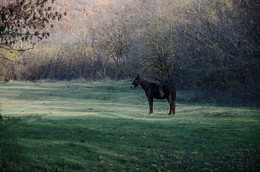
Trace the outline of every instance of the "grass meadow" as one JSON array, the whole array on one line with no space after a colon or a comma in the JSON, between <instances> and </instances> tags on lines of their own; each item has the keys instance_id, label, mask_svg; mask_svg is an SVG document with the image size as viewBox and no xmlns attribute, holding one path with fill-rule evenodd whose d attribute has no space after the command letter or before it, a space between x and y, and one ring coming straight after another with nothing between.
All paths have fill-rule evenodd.
<instances>
[{"instance_id":1,"label":"grass meadow","mask_svg":"<svg viewBox=\"0 0 260 172\"><path fill-rule=\"evenodd\" d=\"M259 155L260 147L260 109L249 107L219 106L214 104L188 103L184 101L188 95L183 91L177 91L177 107L175 116L168 116L169 104L164 100L154 100L154 115L148 115L148 102L143 91L140 87L133 90L129 88L131 81L103 81L99 82L78 83L74 82L16 82L0 83L0 171L260 171L260 159Z\"/></svg>"}]
</instances>

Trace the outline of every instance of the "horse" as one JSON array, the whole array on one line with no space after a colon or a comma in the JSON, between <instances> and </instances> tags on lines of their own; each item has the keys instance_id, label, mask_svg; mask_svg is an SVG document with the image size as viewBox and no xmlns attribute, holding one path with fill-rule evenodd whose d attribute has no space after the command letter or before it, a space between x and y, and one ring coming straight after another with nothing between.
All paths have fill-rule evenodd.
<instances>
[{"instance_id":1,"label":"horse","mask_svg":"<svg viewBox=\"0 0 260 172\"><path fill-rule=\"evenodd\" d=\"M150 110L149 114L152 114L153 112L153 100L154 98L159 99L163 99L167 98L167 100L170 106L170 110L168 115L173 115L175 114L176 102L176 87L172 84L161 84L161 85L151 82L150 82L143 78L138 75L137 76L134 80L130 86L130 88L134 89L136 87L140 85L143 89L144 90L149 102L149 106Z\"/></svg>"}]
</instances>

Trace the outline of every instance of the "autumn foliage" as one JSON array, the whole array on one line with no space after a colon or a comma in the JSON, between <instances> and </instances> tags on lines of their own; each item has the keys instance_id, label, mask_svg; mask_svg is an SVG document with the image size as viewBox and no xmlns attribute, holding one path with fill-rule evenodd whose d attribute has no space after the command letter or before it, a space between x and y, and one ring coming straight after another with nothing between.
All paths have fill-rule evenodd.
<instances>
[{"instance_id":1,"label":"autumn foliage","mask_svg":"<svg viewBox=\"0 0 260 172\"><path fill-rule=\"evenodd\" d=\"M38 11L27 13L31 18L21 20L26 23L25 28L17 27L18 22L11 22L9 26L10 32L1 31L2 45L17 43L18 37L22 40L29 40L35 38L41 39L51 34L52 36L38 44L33 51L26 52L21 56L16 58L12 64L7 67L1 67L1 80L34 80L47 79L60 80L83 79L87 80L100 79L123 79L135 76L137 72L143 76L158 82L173 82L178 88L190 90L199 90L206 94L206 97L224 97L228 96L247 97L257 97L259 93L259 47L260 43L259 30L259 4L255 1L241 1L233 0L212 2L204 0L183 1L175 0L125 1L103 0L97 1L91 0L87 1L83 0L65 1L59 0L55 6L41 5L46 1L25 1L29 3L33 2L34 6L38 6ZM60 19L61 13L50 12L55 8L60 12L61 7L70 12L62 22L55 23L54 30L47 29L53 19ZM9 5L9 10L13 6Z\"/></svg>"},{"instance_id":2,"label":"autumn foliage","mask_svg":"<svg viewBox=\"0 0 260 172\"><path fill-rule=\"evenodd\" d=\"M27 49L21 45L20 47L16 48L14 46L15 43L22 41L28 41L34 39L41 40L50 36L48 29L48 27L53 27L53 23L52 21L61 19L63 14L53 10L52 6L51 6L54 2L54 0L50 1L52 2L48 4L48 0L38 0L34 1L30 0L15 0L17 1L12 1L8 3L4 1L0 7L0 50L11 50L16 49L14 50L23 51ZM9 59L4 54L0 53L2 58Z\"/></svg>"}]
</instances>

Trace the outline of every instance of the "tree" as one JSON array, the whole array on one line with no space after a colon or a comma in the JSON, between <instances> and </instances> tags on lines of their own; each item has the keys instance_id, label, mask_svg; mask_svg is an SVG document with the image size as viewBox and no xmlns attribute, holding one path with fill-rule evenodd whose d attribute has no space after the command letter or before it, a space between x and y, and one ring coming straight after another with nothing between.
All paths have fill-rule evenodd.
<instances>
[{"instance_id":1,"label":"tree","mask_svg":"<svg viewBox=\"0 0 260 172\"><path fill-rule=\"evenodd\" d=\"M257 10L259 10L259 5L243 1L240 2L233 0L223 1L214 3L204 2L200 2L200 8L194 4L183 16L188 20L193 22L188 22L183 26L184 34L184 40L190 40L194 44L189 47L192 49L190 56L197 60L192 60L193 66L197 66L197 70L194 70L191 78L196 82L193 84L212 92L216 90L231 94L256 95L257 86L259 82L257 78L259 74L259 63L258 59L259 49L259 14Z\"/></svg>"},{"instance_id":2,"label":"tree","mask_svg":"<svg viewBox=\"0 0 260 172\"><path fill-rule=\"evenodd\" d=\"M119 11L114 14L111 19L107 23L103 23L95 28L92 29L91 37L93 44L93 56L97 58L101 67L99 67L103 69L103 75L106 76L106 69L108 66L113 68L113 77L120 78L125 76L127 71L127 63L129 59L129 54L131 50L131 42L132 40L131 35L131 31L134 30L129 21L129 17L125 11Z\"/></svg>"},{"instance_id":3,"label":"tree","mask_svg":"<svg viewBox=\"0 0 260 172\"><path fill-rule=\"evenodd\" d=\"M10 52L15 51L22 52L29 49L33 48L34 44L33 42L41 40L50 36L48 29L53 27L53 22L61 19L63 15L66 15L66 12L62 13L54 10L51 6L56 0L51 0L51 2L48 0L16 0L14 1L5 1L0 4L0 62L3 63L3 60L14 61L7 56L4 52L8 51ZM22 43L28 43L28 46ZM17 43L21 43L18 47Z\"/></svg>"}]
</instances>

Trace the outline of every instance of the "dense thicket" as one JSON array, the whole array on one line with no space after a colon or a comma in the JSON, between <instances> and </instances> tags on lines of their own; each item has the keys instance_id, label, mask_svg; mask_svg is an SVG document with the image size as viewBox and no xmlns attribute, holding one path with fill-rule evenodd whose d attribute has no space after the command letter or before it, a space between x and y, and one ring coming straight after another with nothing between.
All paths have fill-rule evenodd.
<instances>
[{"instance_id":1,"label":"dense thicket","mask_svg":"<svg viewBox=\"0 0 260 172\"><path fill-rule=\"evenodd\" d=\"M161 82L173 82L178 88L202 90L213 95L235 95L242 98L259 96L259 69L259 53L260 49L259 14L260 4L255 1L224 0L220 1L194 0L189 1L167 0L136 1L128 1L118 2L110 12L106 15L105 19L90 23L86 25L78 23L78 27L82 27L86 30L84 34L80 32L68 40L68 34L63 33L63 37L67 37L66 41L52 39L45 43L38 46L32 51L27 51L13 63L7 62L0 68L1 80L17 79L22 80L28 80L49 79L66 80L82 78L87 79L102 79L106 78L117 79L132 77L138 73L148 78Z\"/></svg>"}]
</instances>

